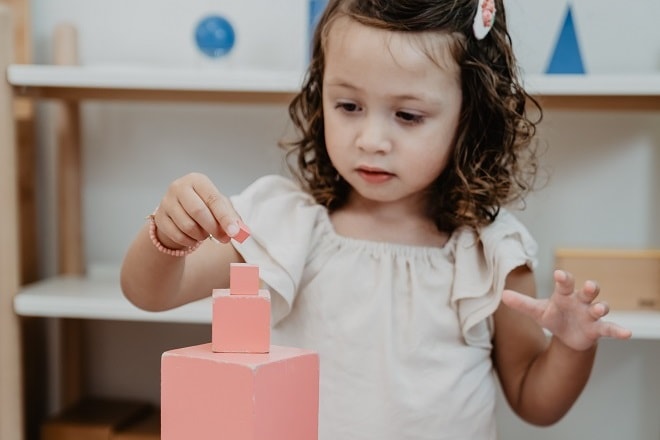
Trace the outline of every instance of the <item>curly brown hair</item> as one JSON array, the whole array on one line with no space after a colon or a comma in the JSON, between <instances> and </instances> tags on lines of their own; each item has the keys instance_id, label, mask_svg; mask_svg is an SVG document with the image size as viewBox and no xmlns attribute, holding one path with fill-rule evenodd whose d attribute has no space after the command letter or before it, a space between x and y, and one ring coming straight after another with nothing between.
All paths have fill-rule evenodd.
<instances>
[{"instance_id":1,"label":"curly brown hair","mask_svg":"<svg viewBox=\"0 0 660 440\"><path fill-rule=\"evenodd\" d=\"M312 43L312 55L302 89L289 106L290 117L299 134L299 138L281 145L289 148L291 170L317 201L333 211L345 204L351 187L339 176L326 152L322 103L323 76L325 65L325 45L329 30L337 18L346 16L363 24L396 32L440 32L450 36L451 52L461 70L462 104L453 152L445 169L429 188L428 214L440 230L451 231L460 226L480 227L493 222L502 206L516 200L523 200L526 193L533 189L538 166L536 149L532 141L543 113L539 105L522 87L507 25L502 0L495 0L497 13L492 30L483 40L477 40L471 29L478 4L473 0L330 0L317 26ZM537 117L533 120L528 115L526 105L531 105ZM432 48L425 48L431 57Z\"/></svg>"}]
</instances>

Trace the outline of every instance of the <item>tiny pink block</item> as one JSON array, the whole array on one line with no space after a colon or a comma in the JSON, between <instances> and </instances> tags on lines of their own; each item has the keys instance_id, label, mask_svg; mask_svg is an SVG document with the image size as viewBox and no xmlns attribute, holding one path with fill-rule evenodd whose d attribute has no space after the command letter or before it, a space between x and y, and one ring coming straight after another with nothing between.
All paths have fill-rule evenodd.
<instances>
[{"instance_id":1,"label":"tiny pink block","mask_svg":"<svg viewBox=\"0 0 660 440\"><path fill-rule=\"evenodd\" d=\"M230 293L233 295L256 295L259 290L260 281L259 274L259 267L255 265L244 263L230 263Z\"/></svg>"},{"instance_id":2,"label":"tiny pink block","mask_svg":"<svg viewBox=\"0 0 660 440\"><path fill-rule=\"evenodd\" d=\"M212 352L237 353L267 353L270 349L270 321L271 309L270 292L266 290L260 290L257 295L232 295L228 289L213 289L212 347Z\"/></svg>"},{"instance_id":3,"label":"tiny pink block","mask_svg":"<svg viewBox=\"0 0 660 440\"><path fill-rule=\"evenodd\" d=\"M273 346L269 354L212 353L209 343L165 352L161 360L161 440L213 440L220 439L243 440L318 440L319 379L319 357L315 352L289 347Z\"/></svg>"},{"instance_id":4,"label":"tiny pink block","mask_svg":"<svg viewBox=\"0 0 660 440\"><path fill-rule=\"evenodd\" d=\"M241 221L240 220L238 221L239 227L239 232L233 237L232 238L240 243L243 243L250 235L250 231L248 227Z\"/></svg>"}]
</instances>

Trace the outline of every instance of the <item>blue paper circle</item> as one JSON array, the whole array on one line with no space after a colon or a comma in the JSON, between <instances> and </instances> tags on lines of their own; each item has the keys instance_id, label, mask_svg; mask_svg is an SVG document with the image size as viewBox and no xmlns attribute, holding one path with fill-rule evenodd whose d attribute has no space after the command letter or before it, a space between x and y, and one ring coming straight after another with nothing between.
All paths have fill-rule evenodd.
<instances>
[{"instance_id":1,"label":"blue paper circle","mask_svg":"<svg viewBox=\"0 0 660 440\"><path fill-rule=\"evenodd\" d=\"M197 46L201 52L210 57L214 58L221 57L230 52L234 45L235 41L235 35L233 27L228 20L221 16L212 15L204 17L198 24L195 30L195 39Z\"/></svg>"}]
</instances>

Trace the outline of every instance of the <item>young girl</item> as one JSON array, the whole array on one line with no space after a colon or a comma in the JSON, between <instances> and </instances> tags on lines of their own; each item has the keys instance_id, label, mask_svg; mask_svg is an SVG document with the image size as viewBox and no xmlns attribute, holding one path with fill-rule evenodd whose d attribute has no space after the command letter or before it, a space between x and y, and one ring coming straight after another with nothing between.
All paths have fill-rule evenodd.
<instances>
[{"instance_id":1,"label":"young girl","mask_svg":"<svg viewBox=\"0 0 660 440\"><path fill-rule=\"evenodd\" d=\"M290 105L290 115L301 136L290 147L298 165L297 182L278 176L263 177L237 196L227 199L205 175L190 174L173 182L128 251L121 271L124 294L139 308L162 311L210 295L212 289L227 287L229 262L247 262L259 265L263 283L272 291L273 342L316 350L321 356L320 439L494 439L495 373L513 410L528 422L545 426L559 420L570 408L587 382L599 337L629 338L631 332L601 320L609 308L597 300L598 286L591 281L576 290L570 274L556 270L554 291L549 299L536 300L533 275L535 244L527 231L503 206L522 197L532 185L536 164L531 142L536 127L524 108L535 103L520 85L501 0L331 0L315 33L313 56L303 88ZM251 229L251 237L243 243L229 240L238 233L241 220Z\"/></svg>"}]
</instances>

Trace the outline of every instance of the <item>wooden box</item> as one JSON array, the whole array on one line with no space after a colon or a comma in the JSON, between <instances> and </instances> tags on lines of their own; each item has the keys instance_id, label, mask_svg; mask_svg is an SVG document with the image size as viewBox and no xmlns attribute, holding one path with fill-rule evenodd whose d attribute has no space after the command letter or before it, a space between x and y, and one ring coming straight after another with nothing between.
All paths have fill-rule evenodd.
<instances>
[{"instance_id":1,"label":"wooden box","mask_svg":"<svg viewBox=\"0 0 660 440\"><path fill-rule=\"evenodd\" d=\"M155 409L151 413L140 419L118 430L111 435L111 440L160 440L160 409Z\"/></svg>"},{"instance_id":2,"label":"wooden box","mask_svg":"<svg viewBox=\"0 0 660 440\"><path fill-rule=\"evenodd\" d=\"M114 433L122 428L143 418L153 411L153 407L146 403L127 400L93 399L85 399L44 422L41 428L41 440L111 440Z\"/></svg>"},{"instance_id":3,"label":"wooden box","mask_svg":"<svg viewBox=\"0 0 660 440\"><path fill-rule=\"evenodd\" d=\"M588 249L557 249L555 255L556 268L565 270L572 273L576 280L576 287L580 286L587 280L595 280L601 288L599 299L607 302L612 310L660 310L660 250L610 250Z\"/></svg>"}]
</instances>

